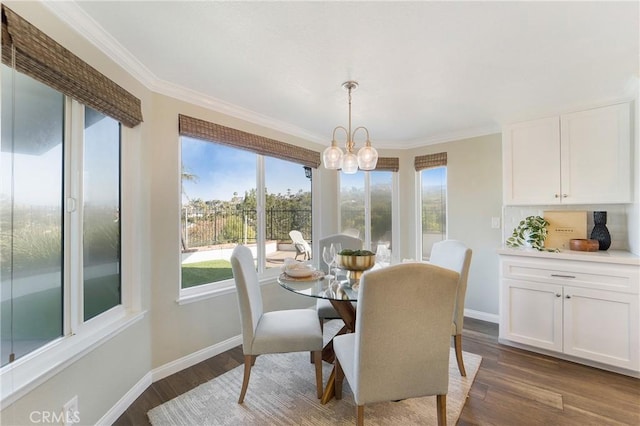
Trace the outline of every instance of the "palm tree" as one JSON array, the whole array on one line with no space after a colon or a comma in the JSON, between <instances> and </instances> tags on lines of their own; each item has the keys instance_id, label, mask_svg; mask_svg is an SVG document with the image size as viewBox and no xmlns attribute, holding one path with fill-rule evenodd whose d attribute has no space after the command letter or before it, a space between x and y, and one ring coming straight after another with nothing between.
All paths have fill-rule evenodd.
<instances>
[{"instance_id":1,"label":"palm tree","mask_svg":"<svg viewBox=\"0 0 640 426\"><path fill-rule=\"evenodd\" d=\"M191 200L188 195L184 187L184 181L196 183L200 180L198 176L188 171L184 164L181 164L181 190L188 203L191 204ZM183 250L186 250L186 245L184 231L181 236L181 242ZM186 217L185 219L185 228L186 226Z\"/></svg>"}]
</instances>

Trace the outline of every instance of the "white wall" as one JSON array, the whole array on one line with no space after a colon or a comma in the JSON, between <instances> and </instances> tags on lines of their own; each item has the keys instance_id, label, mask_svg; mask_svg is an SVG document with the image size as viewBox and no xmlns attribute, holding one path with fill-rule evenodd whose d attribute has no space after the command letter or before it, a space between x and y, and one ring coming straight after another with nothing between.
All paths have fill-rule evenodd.
<instances>
[{"instance_id":1,"label":"white wall","mask_svg":"<svg viewBox=\"0 0 640 426\"><path fill-rule=\"evenodd\" d=\"M415 170L413 166L414 156L442 152L447 152L447 204L448 238L461 240L473 250L465 307L475 317L496 321L498 313L498 259L496 251L502 244L501 229L491 228L491 217L501 217L502 209L502 179L501 134L495 134L433 145L408 151L403 158L400 174L402 191L401 195L402 215L401 219L403 240L401 258L416 258L416 246L421 242L415 231L416 218L415 191Z\"/></svg>"}]
</instances>

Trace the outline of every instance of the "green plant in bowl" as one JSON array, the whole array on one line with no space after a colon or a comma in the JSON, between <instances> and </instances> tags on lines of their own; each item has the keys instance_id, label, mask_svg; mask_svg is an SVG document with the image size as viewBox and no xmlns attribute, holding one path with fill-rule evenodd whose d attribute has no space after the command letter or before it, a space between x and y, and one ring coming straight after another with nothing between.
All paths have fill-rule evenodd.
<instances>
[{"instance_id":1,"label":"green plant in bowl","mask_svg":"<svg viewBox=\"0 0 640 426\"><path fill-rule=\"evenodd\" d=\"M360 250L344 249L338 254L348 256L369 256L374 255L376 254L368 250Z\"/></svg>"}]
</instances>

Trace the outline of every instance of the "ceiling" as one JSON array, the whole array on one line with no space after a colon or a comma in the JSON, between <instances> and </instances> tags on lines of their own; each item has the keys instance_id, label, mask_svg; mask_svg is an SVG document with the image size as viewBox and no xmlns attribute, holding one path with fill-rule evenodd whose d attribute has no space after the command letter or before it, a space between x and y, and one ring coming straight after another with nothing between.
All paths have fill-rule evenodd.
<instances>
[{"instance_id":1,"label":"ceiling","mask_svg":"<svg viewBox=\"0 0 640 426\"><path fill-rule=\"evenodd\" d=\"M154 91L185 99L248 120L328 145L335 125L348 125L347 93L340 87L345 80L357 80L361 86L353 94L353 126L367 126L375 147L408 148L451 139L499 132L501 124L595 106L606 101L633 98L638 88L639 66L639 2L310 2L152 1L130 2L77 1L44 3L54 12Z\"/></svg>"}]
</instances>

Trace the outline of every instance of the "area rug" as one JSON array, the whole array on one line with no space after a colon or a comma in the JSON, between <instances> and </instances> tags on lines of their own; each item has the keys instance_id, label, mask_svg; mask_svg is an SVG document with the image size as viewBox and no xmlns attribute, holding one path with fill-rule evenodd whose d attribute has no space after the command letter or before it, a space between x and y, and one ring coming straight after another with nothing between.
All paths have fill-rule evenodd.
<instances>
[{"instance_id":1,"label":"area rug","mask_svg":"<svg viewBox=\"0 0 640 426\"><path fill-rule=\"evenodd\" d=\"M343 387L343 400L333 399L323 406L316 397L314 368L309 359L309 352L301 353L260 355L252 369L248 390L243 404L237 403L243 376L243 366L237 367L148 412L149 419L153 426L174 425L203 426L240 425L353 425L355 421L355 407L352 393L345 379ZM392 402L365 405L365 424L370 425L421 425L436 424L436 397L432 396ZM456 424L482 359L479 355L463 352L467 376L461 378L452 348L449 369L450 378L447 399L447 424ZM325 385L332 369L332 365L324 362L323 369ZM325 335L332 335L330 330L340 325L327 323L325 327Z\"/></svg>"}]
</instances>

